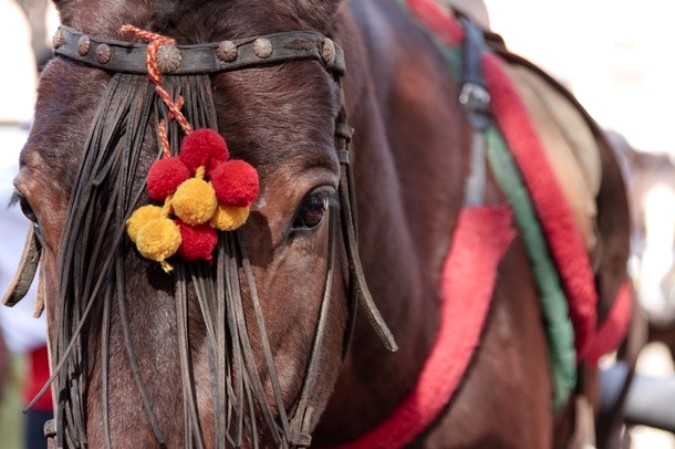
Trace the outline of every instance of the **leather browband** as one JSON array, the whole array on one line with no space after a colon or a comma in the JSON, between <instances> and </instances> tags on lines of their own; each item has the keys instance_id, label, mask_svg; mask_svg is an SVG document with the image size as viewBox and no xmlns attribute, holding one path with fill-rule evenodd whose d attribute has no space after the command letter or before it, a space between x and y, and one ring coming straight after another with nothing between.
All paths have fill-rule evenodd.
<instances>
[{"instance_id":1,"label":"leather browband","mask_svg":"<svg viewBox=\"0 0 675 449\"><path fill-rule=\"evenodd\" d=\"M292 31L216 43L174 46L180 51L179 63L175 70L164 70L163 74L180 75L208 74L301 59L313 59L322 63L329 71L341 75L345 73L345 63L343 50L338 44L318 32L308 31ZM147 74L146 54L147 44L103 39L82 33L66 26L60 26L54 38L54 53L84 64L113 72L137 74ZM223 54L225 48L227 53Z\"/></svg>"}]
</instances>

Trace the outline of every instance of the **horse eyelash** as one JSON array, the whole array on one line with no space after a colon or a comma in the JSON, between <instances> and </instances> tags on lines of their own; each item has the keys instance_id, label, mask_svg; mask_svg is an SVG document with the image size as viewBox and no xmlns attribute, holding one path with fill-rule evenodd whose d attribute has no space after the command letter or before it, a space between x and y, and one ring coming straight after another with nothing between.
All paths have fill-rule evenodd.
<instances>
[{"instance_id":1,"label":"horse eyelash","mask_svg":"<svg viewBox=\"0 0 675 449\"><path fill-rule=\"evenodd\" d=\"M19 205L23 198L25 201L25 197L16 187L13 191L11 196L6 206L6 209L10 209ZM38 236L42 241L42 236L41 229L38 223L33 221L33 220L26 216L31 222L35 229L38 234ZM23 212L23 208L21 206L22 212L25 216L25 212Z\"/></svg>"},{"instance_id":2,"label":"horse eyelash","mask_svg":"<svg viewBox=\"0 0 675 449\"><path fill-rule=\"evenodd\" d=\"M22 198L22 194L17 190L15 188L6 206L7 209L11 209L9 208L16 206Z\"/></svg>"}]
</instances>

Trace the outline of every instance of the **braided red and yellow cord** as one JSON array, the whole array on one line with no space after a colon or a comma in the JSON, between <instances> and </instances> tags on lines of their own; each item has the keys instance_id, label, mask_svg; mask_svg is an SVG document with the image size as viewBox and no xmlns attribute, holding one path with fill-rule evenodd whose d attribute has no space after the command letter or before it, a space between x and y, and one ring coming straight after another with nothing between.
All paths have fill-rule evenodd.
<instances>
[{"instance_id":1,"label":"braided red and yellow cord","mask_svg":"<svg viewBox=\"0 0 675 449\"><path fill-rule=\"evenodd\" d=\"M146 57L147 70L148 76L155 86L155 92L163 101L169 110L168 121L175 119L187 135L193 131L191 126L181 111L184 101L181 95L174 101L170 94L166 90L163 85L161 72L158 65L157 56L159 49L162 45L176 45L175 39L141 29L129 24L121 26L120 32L131 35L141 40L148 42ZM170 148L166 128L168 125L165 120L161 120L158 127L158 138L161 145L164 157L170 156Z\"/></svg>"}]
</instances>

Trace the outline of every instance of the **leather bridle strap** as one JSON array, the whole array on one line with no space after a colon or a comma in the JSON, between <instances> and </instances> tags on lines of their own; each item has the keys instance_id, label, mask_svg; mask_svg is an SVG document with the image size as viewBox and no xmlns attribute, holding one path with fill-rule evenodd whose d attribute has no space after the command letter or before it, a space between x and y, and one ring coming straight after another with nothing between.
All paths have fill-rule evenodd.
<instances>
[{"instance_id":1,"label":"leather bridle strap","mask_svg":"<svg viewBox=\"0 0 675 449\"><path fill-rule=\"evenodd\" d=\"M353 130L346 121L346 113L343 108L338 115L335 134L337 152L341 167L340 192L340 201L341 205L343 234L345 238L352 288L352 299L353 303L357 301L361 304L368 320L382 342L388 350L394 352L398 350L396 341L380 313L369 291L358 251L357 220L353 177L349 151ZM352 321L355 317L356 304L351 307ZM353 324L353 320L348 326L347 338L349 338Z\"/></svg>"},{"instance_id":2,"label":"leather bridle strap","mask_svg":"<svg viewBox=\"0 0 675 449\"><path fill-rule=\"evenodd\" d=\"M490 95L486 87L482 68L481 57L485 49L483 33L470 19L462 18L465 36L463 43L462 86L458 100L465 110L467 119L473 130L471 152L471 172L466 181L464 206L474 206L483 204L486 180L485 132L490 122Z\"/></svg>"},{"instance_id":3,"label":"leather bridle strap","mask_svg":"<svg viewBox=\"0 0 675 449\"><path fill-rule=\"evenodd\" d=\"M334 273L335 251L335 209L332 209L329 217L328 242L328 251L326 261L326 273L323 296L320 309L319 316L305 377L294 415L290 423L294 439L291 444L298 448L308 448L311 444L311 436L310 432L314 410L310 404L311 394L317 381L319 356L321 352L326 332L326 328L330 310L330 303Z\"/></svg>"},{"instance_id":4,"label":"leather bridle strap","mask_svg":"<svg viewBox=\"0 0 675 449\"><path fill-rule=\"evenodd\" d=\"M31 226L26 236L26 240L21 258L16 271L3 297L2 302L5 306L11 307L15 305L23 299L27 293L35 277L41 256L42 246L38 234L35 230L34 226Z\"/></svg>"},{"instance_id":5,"label":"leather bridle strap","mask_svg":"<svg viewBox=\"0 0 675 449\"><path fill-rule=\"evenodd\" d=\"M340 207L342 230L348 259L351 284L350 291L349 318L346 327L343 349L343 359L349 346L356 317L357 303L361 304L369 322L386 348L394 353L399 347L377 307L368 289L359 254L356 230L357 226L353 176L352 175L349 149L354 129L347 124L345 109L342 107L336 120L335 139L337 153L341 168L340 187ZM335 208L330 215L329 228L329 246L327 258L327 270L321 309L304 382L291 425L295 439L292 443L298 448L308 448L311 444L310 431L314 410L310 403L310 392L314 389L317 378L319 358L326 330L334 271L335 247Z\"/></svg>"},{"instance_id":6,"label":"leather bridle strap","mask_svg":"<svg viewBox=\"0 0 675 449\"><path fill-rule=\"evenodd\" d=\"M217 43L167 46L158 53L158 61L162 74L179 75L200 75L231 71L258 66L308 59L321 61L330 72L340 75L345 73L345 63L343 50L329 38L317 32L309 31L291 31L244 39L228 40ZM117 73L147 74L147 63L146 58L147 44L110 40L84 34L66 26L60 26L54 38L54 54L94 67Z\"/></svg>"}]
</instances>

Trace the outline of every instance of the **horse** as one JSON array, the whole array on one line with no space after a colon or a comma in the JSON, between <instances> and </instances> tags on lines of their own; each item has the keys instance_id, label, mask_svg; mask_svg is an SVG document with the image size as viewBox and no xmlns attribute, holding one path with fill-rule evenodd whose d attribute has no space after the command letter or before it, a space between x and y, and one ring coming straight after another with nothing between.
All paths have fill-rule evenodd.
<instances>
[{"instance_id":1,"label":"horse","mask_svg":"<svg viewBox=\"0 0 675 449\"><path fill-rule=\"evenodd\" d=\"M503 448L581 447L594 441L595 363L588 358L595 326L612 310L611 301L623 285L628 251L628 213L619 168L591 118L579 113L598 149L592 211L556 202L541 207L550 197L565 198L540 152L525 112L499 69L498 55L556 85L550 78L510 53L496 35L481 31L435 1L196 0L76 2L57 0L62 25L54 39L55 55L41 75L34 121L15 182L19 203L35 227L27 241L27 255L40 248L40 283L48 325L56 417L45 433L58 448L200 447L336 447ZM571 322L566 303L541 304L542 289L549 297L588 296L591 300ZM504 154L500 128L508 141L528 142L517 156ZM539 170L514 184L518 163L537 162ZM566 238L532 246L526 239L556 233ZM557 95L580 111L572 97L556 86ZM490 111L505 110L508 118L497 124ZM33 275L36 265L26 263L19 272ZM516 231L514 219L530 227L530 232ZM21 296L14 291L5 301L13 303ZM177 201L190 184L192 195Z\"/></svg>"}]
</instances>

